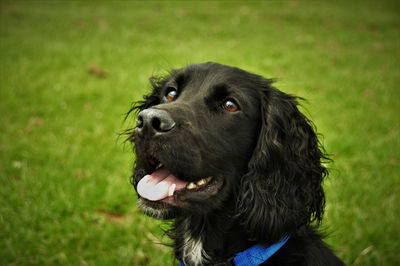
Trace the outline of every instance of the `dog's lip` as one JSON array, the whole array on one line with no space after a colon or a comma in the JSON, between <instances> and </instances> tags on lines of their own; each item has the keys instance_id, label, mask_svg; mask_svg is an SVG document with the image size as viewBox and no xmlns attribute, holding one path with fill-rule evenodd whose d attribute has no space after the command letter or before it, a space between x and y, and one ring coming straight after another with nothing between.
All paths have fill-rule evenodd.
<instances>
[{"instance_id":1,"label":"dog's lip","mask_svg":"<svg viewBox=\"0 0 400 266\"><path fill-rule=\"evenodd\" d=\"M199 189L194 190L190 190L186 188L177 191L171 196L169 196L161 200L155 202L165 203L172 206L181 207L185 207L189 203L198 202L202 202L207 199L215 195L219 192L223 185L223 178L213 178L207 185Z\"/></svg>"},{"instance_id":2,"label":"dog's lip","mask_svg":"<svg viewBox=\"0 0 400 266\"><path fill-rule=\"evenodd\" d=\"M149 172L153 172L157 170L163 166L163 164L154 156L148 155L147 158L147 162L149 166L149 168L151 168Z\"/></svg>"},{"instance_id":3,"label":"dog's lip","mask_svg":"<svg viewBox=\"0 0 400 266\"><path fill-rule=\"evenodd\" d=\"M162 201L169 203L175 203L179 201L197 200L202 200L210 197L218 192L222 184L222 178L209 177L201 179L196 182L189 182L183 181L170 174L169 170L164 167L162 167L152 174L146 175L138 182L137 189L138 195L153 202Z\"/></svg>"},{"instance_id":4,"label":"dog's lip","mask_svg":"<svg viewBox=\"0 0 400 266\"><path fill-rule=\"evenodd\" d=\"M169 164L164 162L167 161L163 159L158 156L152 155L147 155L146 158L147 164L145 168L146 175L150 175L158 170L159 170L164 167L168 169L172 175L173 175L178 179L185 182L192 182L196 183L201 180L206 178L210 176L206 176L198 178L191 178L188 176L180 176L175 173L172 169L173 167L169 166Z\"/></svg>"},{"instance_id":5,"label":"dog's lip","mask_svg":"<svg viewBox=\"0 0 400 266\"><path fill-rule=\"evenodd\" d=\"M158 171L169 171L165 174L170 178L172 174L177 184L177 187L171 187L173 182L168 184L170 185L168 195L166 195L165 187L162 196L150 196L148 191L144 198L138 190L139 195L147 201L151 201L153 205L158 202L180 207L184 206L187 202L194 201L200 202L217 194L224 183L222 178L218 177L212 177L210 176L196 180L191 182L180 179L170 172L169 168L155 156L147 156L148 168L146 173L150 173L143 176L138 183L144 178L147 178ZM163 177L162 179L167 179L167 177Z\"/></svg>"}]
</instances>

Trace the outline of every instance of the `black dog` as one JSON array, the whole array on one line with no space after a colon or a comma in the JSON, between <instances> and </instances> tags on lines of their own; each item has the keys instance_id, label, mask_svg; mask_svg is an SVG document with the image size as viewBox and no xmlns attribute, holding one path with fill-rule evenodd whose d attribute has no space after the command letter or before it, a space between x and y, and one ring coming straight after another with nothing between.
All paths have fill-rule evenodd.
<instances>
[{"instance_id":1,"label":"black dog","mask_svg":"<svg viewBox=\"0 0 400 266\"><path fill-rule=\"evenodd\" d=\"M214 63L203 63L172 71L168 77L150 79L153 91L129 111L138 111L137 126L130 133L129 139L135 144L136 162L133 178L133 183L139 195L138 204L147 215L160 219L174 219L174 227L167 233L174 240L175 256L185 265L289 265L339 265L343 264L324 243L315 228L322 219L325 200L321 183L328 172L321 162L328 160L323 152L310 121L297 109L297 98L284 93L270 86L273 81L237 68Z\"/></svg>"}]
</instances>

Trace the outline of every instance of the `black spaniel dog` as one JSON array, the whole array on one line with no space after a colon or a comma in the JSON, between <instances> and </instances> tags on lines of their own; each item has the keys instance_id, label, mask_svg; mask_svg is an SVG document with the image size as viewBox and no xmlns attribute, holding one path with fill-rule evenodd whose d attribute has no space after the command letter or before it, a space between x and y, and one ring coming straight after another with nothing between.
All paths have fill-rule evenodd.
<instances>
[{"instance_id":1,"label":"black spaniel dog","mask_svg":"<svg viewBox=\"0 0 400 266\"><path fill-rule=\"evenodd\" d=\"M159 219L173 219L173 226L167 234L173 239L175 255L182 265L343 265L322 240L316 229L323 215L325 201L322 183L327 171L323 164L327 159L314 131L312 124L298 109L298 98L284 93L272 87L272 80L232 67L215 63L202 63L171 71L167 77L149 79L154 90L127 113L138 112L136 127L129 132L129 140L135 144L136 163L133 175L133 184L139 196L138 204L146 215Z\"/></svg>"}]
</instances>

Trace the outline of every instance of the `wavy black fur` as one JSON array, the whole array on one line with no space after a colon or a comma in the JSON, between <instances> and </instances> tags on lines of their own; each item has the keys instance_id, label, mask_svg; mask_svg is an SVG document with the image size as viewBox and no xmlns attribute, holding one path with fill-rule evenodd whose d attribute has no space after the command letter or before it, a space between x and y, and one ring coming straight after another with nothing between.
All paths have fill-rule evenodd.
<instances>
[{"instance_id":1,"label":"wavy black fur","mask_svg":"<svg viewBox=\"0 0 400 266\"><path fill-rule=\"evenodd\" d=\"M187 265L230 265L235 254L257 243L269 245L279 241L286 235L292 236L286 245L267 261L263 265L342 265L342 263L323 242L321 236L316 230L323 216L325 199L322 183L328 172L323 163L329 161L316 135L313 124L298 110L298 98L284 93L272 87L272 80L236 68L214 63L205 63L174 70L164 78L151 78L152 92L134 105L128 114L150 108L164 110L170 114L177 124L173 132L158 137L137 135L134 129L128 132L130 140L135 143L136 163L133 179L134 186L149 171L146 159L149 155L164 158L162 162L170 168L173 174L187 181L195 181L204 176L212 175L221 178L223 185L218 194L201 198L190 198L181 206L172 206L166 203L139 200L146 214L160 219L174 219L174 226L167 232L174 241L175 256ZM233 113L226 112L220 105L227 99L239 102L240 111ZM178 100L169 103L165 98L166 88L172 86L179 91Z\"/></svg>"}]
</instances>

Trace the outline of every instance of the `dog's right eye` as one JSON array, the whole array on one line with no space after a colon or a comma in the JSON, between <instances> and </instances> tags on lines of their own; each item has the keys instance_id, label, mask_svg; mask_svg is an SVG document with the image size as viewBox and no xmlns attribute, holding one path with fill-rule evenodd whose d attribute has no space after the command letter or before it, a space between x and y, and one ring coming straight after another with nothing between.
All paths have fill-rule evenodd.
<instances>
[{"instance_id":1,"label":"dog's right eye","mask_svg":"<svg viewBox=\"0 0 400 266\"><path fill-rule=\"evenodd\" d=\"M167 91L166 96L165 96L168 101L173 101L177 98L178 94L178 93L175 88L170 87L170 88L167 89Z\"/></svg>"}]
</instances>

